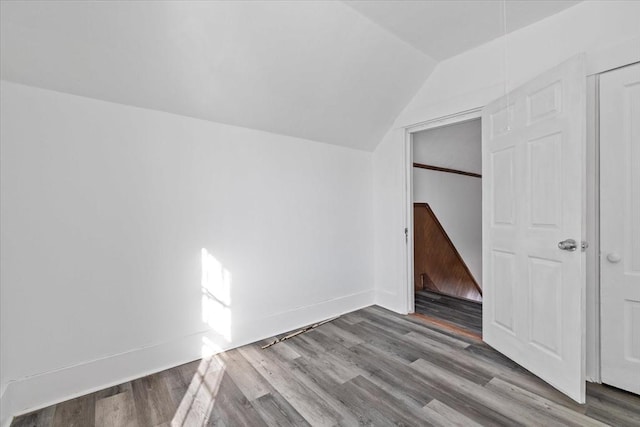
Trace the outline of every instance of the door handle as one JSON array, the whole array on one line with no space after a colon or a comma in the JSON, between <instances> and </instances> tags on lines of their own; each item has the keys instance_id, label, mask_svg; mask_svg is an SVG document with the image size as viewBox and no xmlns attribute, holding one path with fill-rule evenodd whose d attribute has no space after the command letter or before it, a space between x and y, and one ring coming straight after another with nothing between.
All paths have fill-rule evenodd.
<instances>
[{"instance_id":1,"label":"door handle","mask_svg":"<svg viewBox=\"0 0 640 427\"><path fill-rule=\"evenodd\" d=\"M571 251L575 251L577 248L577 242L573 239L567 239L558 243L558 248L562 250Z\"/></svg>"},{"instance_id":2,"label":"door handle","mask_svg":"<svg viewBox=\"0 0 640 427\"><path fill-rule=\"evenodd\" d=\"M607 253L606 259L611 263L616 263L620 262L622 258L621 257L618 253L613 252L608 254Z\"/></svg>"}]
</instances>

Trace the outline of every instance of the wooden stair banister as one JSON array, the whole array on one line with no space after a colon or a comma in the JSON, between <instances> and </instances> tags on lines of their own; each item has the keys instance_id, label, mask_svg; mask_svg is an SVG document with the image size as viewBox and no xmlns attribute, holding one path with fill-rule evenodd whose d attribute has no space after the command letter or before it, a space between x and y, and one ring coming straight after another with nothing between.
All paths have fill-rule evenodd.
<instances>
[{"instance_id":1,"label":"wooden stair banister","mask_svg":"<svg viewBox=\"0 0 640 427\"><path fill-rule=\"evenodd\" d=\"M414 203L414 282L416 290L424 289L477 301L482 301L482 290L453 243L430 207L427 203Z\"/></svg>"}]
</instances>

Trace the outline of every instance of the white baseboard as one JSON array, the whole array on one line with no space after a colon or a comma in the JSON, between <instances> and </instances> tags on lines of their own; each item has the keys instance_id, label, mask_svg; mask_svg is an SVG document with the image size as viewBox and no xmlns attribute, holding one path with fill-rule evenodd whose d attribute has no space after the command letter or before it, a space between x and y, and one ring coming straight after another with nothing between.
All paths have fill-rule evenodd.
<instances>
[{"instance_id":1,"label":"white baseboard","mask_svg":"<svg viewBox=\"0 0 640 427\"><path fill-rule=\"evenodd\" d=\"M302 307L279 313L265 318L248 320L234 327L234 335L230 343L226 343L210 331L198 332L172 341L95 360L54 371L36 375L10 382L0 399L2 407L0 421L0 427L8 426L12 416L19 415L157 372L202 358L203 342L213 343L216 351L222 351L237 347L305 326L321 320L350 312L374 304L374 291L369 290Z\"/></svg>"}]
</instances>

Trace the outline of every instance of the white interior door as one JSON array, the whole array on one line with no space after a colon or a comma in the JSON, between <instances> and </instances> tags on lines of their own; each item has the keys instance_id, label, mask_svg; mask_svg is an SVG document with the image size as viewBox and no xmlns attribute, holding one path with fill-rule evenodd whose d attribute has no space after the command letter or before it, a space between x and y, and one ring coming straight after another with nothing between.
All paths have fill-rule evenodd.
<instances>
[{"instance_id":1,"label":"white interior door","mask_svg":"<svg viewBox=\"0 0 640 427\"><path fill-rule=\"evenodd\" d=\"M640 63L603 74L600 79L600 151L601 173L600 185L601 225L601 375L604 382L640 395Z\"/></svg>"},{"instance_id":2,"label":"white interior door","mask_svg":"<svg viewBox=\"0 0 640 427\"><path fill-rule=\"evenodd\" d=\"M583 189L583 156L586 139L586 75L583 55L572 59L545 73L485 107L482 118L483 150L483 267L484 271L483 338L488 344L580 403L585 401L584 335L585 331L585 279L582 262L584 255L581 250ZM559 242L573 238L576 247L573 251L559 249ZM570 242L565 242L565 248L570 249Z\"/></svg>"}]
</instances>

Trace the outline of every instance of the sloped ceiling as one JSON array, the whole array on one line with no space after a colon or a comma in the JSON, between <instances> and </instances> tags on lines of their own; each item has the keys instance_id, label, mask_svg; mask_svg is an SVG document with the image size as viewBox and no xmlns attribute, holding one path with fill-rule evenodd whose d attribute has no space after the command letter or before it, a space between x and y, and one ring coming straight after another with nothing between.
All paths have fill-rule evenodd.
<instances>
[{"instance_id":1,"label":"sloped ceiling","mask_svg":"<svg viewBox=\"0 0 640 427\"><path fill-rule=\"evenodd\" d=\"M502 35L524 27L581 2L580 1L552 0L508 0L503 2L498 0L414 1L384 0L345 0L345 3L396 35L435 60L443 60L481 45Z\"/></svg>"},{"instance_id":2,"label":"sloped ceiling","mask_svg":"<svg viewBox=\"0 0 640 427\"><path fill-rule=\"evenodd\" d=\"M435 62L422 53L340 2L172 2L166 1L94 2L2 2L2 78L39 87L136 106L367 150L371 151L432 70Z\"/></svg>"},{"instance_id":3,"label":"sloped ceiling","mask_svg":"<svg viewBox=\"0 0 640 427\"><path fill-rule=\"evenodd\" d=\"M483 15L473 9L485 31L460 25L460 6L439 6L424 16L413 15L420 11L406 9L404 2L394 2L389 14L396 21L391 26L368 1L355 5L332 1L262 2L135 1L127 2L51 1L1 2L1 74L3 79L48 89L130 105L371 151L433 70L437 60L465 48L460 31L478 45L497 36L494 20L484 19L495 12L491 2L477 1L489 9ZM394 28L403 22L409 26L427 27L434 20L439 24L426 34L430 40L419 43L424 34L404 34ZM538 17L555 9L539 5ZM573 2L534 2L538 4Z\"/></svg>"}]
</instances>

